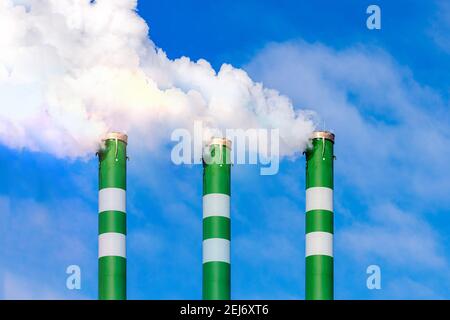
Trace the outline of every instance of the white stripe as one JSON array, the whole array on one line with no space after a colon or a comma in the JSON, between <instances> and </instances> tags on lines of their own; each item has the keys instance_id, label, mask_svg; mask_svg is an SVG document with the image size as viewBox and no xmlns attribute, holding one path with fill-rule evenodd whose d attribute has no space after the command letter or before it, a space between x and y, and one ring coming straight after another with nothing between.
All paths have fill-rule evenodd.
<instances>
[{"instance_id":1,"label":"white stripe","mask_svg":"<svg viewBox=\"0 0 450 320\"><path fill-rule=\"evenodd\" d=\"M317 255L325 255L333 257L333 234L326 232L311 232L306 234L306 256Z\"/></svg>"},{"instance_id":2,"label":"white stripe","mask_svg":"<svg viewBox=\"0 0 450 320\"><path fill-rule=\"evenodd\" d=\"M215 261L224 262L230 263L230 241L226 239L214 238L210 239L203 240L203 263L211 262Z\"/></svg>"},{"instance_id":3,"label":"white stripe","mask_svg":"<svg viewBox=\"0 0 450 320\"><path fill-rule=\"evenodd\" d=\"M230 196L225 194L214 193L212 194L208 194L203 196L203 218L214 216L221 216L230 218Z\"/></svg>"},{"instance_id":4,"label":"white stripe","mask_svg":"<svg viewBox=\"0 0 450 320\"><path fill-rule=\"evenodd\" d=\"M99 258L105 256L118 256L126 258L126 238L124 234L112 232L107 233L99 234L99 253L98 251Z\"/></svg>"},{"instance_id":5,"label":"white stripe","mask_svg":"<svg viewBox=\"0 0 450 320\"><path fill-rule=\"evenodd\" d=\"M108 211L112 210L117 211L126 212L126 191L122 189L118 188L104 188L99 191L99 212Z\"/></svg>"},{"instance_id":6,"label":"white stripe","mask_svg":"<svg viewBox=\"0 0 450 320\"><path fill-rule=\"evenodd\" d=\"M313 210L324 210L333 211L333 189L325 187L314 187L306 189L306 212Z\"/></svg>"}]
</instances>

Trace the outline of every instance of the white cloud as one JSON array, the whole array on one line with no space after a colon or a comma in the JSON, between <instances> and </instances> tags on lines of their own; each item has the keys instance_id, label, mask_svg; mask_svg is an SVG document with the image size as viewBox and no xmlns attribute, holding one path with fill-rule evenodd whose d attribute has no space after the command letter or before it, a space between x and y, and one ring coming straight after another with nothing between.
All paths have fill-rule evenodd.
<instances>
[{"instance_id":1,"label":"white cloud","mask_svg":"<svg viewBox=\"0 0 450 320\"><path fill-rule=\"evenodd\" d=\"M446 0L436 1L437 12L432 21L430 29L429 28L429 33L439 47L440 47L448 53L450 52L450 38L449 34L450 30L450 4Z\"/></svg>"},{"instance_id":2,"label":"white cloud","mask_svg":"<svg viewBox=\"0 0 450 320\"><path fill-rule=\"evenodd\" d=\"M424 284L421 282L404 276L397 279L393 279L388 285L387 290L390 294L389 293L389 298L394 299L411 299L415 300L420 299L430 299L434 300L439 299L446 299L443 295L438 293L434 288Z\"/></svg>"},{"instance_id":3,"label":"white cloud","mask_svg":"<svg viewBox=\"0 0 450 320\"><path fill-rule=\"evenodd\" d=\"M22 277L12 273L4 273L4 288L3 299L12 300L23 300L38 299L42 300L51 299L62 299L59 293L56 292L49 287L46 282L37 283L32 279Z\"/></svg>"},{"instance_id":4,"label":"white cloud","mask_svg":"<svg viewBox=\"0 0 450 320\"><path fill-rule=\"evenodd\" d=\"M387 203L369 209L369 215L364 222L356 218L352 226L337 232L337 246L342 254L346 254L358 259L375 262L380 261L410 270L418 270L429 269L442 270L447 269L448 265L442 243L442 239L436 231L425 220L418 218L413 212L404 212L391 204Z\"/></svg>"},{"instance_id":5,"label":"white cloud","mask_svg":"<svg viewBox=\"0 0 450 320\"><path fill-rule=\"evenodd\" d=\"M92 281L95 280L95 274L90 274L89 270L94 269L97 259L96 247L89 244L96 243L97 238L96 221L97 217L95 208L93 209L78 199L60 199L56 201L40 202L33 199L22 199L1 197L0 204L2 223L8 227L2 235L2 265L1 276L3 280L3 297L9 299L77 299L85 297L91 288ZM71 291L66 288L66 267L72 264L82 266L82 291ZM8 202L8 206L1 205Z\"/></svg>"},{"instance_id":6,"label":"white cloud","mask_svg":"<svg viewBox=\"0 0 450 320\"><path fill-rule=\"evenodd\" d=\"M233 128L279 128L281 140L280 147L283 154L291 155L303 151L314 126L309 112L294 109L288 98L253 81L243 70L224 64L217 73L205 59L194 62L186 57L172 60L148 38L148 24L135 12L137 0L98 0L92 5L90 1L50 0L43 1L31 0L0 0L0 93L3 102L0 111L0 141L9 147L48 152L59 157L90 157L98 150L100 138L109 130L127 131L130 135L130 147L137 151L169 142L171 131L176 128L192 129L194 120L203 120L207 126L220 129Z\"/></svg>"},{"instance_id":7,"label":"white cloud","mask_svg":"<svg viewBox=\"0 0 450 320\"><path fill-rule=\"evenodd\" d=\"M270 46L265 49L247 66L247 70L256 78L289 94L297 105L313 109L318 111L327 129L332 129L336 134L336 177L343 180L368 198L379 197L404 197L421 196L415 200L432 204L437 200L450 204L446 190L450 189L450 180L446 174L447 160L450 155L450 136L448 102L430 89L415 82L409 70L396 64L388 54L379 49L359 46L338 51L320 44L309 44L304 41Z\"/></svg>"},{"instance_id":8,"label":"white cloud","mask_svg":"<svg viewBox=\"0 0 450 320\"><path fill-rule=\"evenodd\" d=\"M245 67L254 78L289 95L296 105L318 111L323 121L323 128L332 130L336 133L335 160L336 257L346 255L361 262L377 263L380 259L391 273L398 269L413 273L425 270L445 270L449 265L448 246L446 242L446 231L439 222L450 207L448 192L450 188L450 175L447 168L450 155L450 124L449 102L432 89L417 82L409 69L396 63L388 53L379 48L360 45L338 50L323 45L298 41L287 43L269 45ZM428 286L429 281L422 277L421 285ZM441 272L439 279L448 280Z\"/></svg>"},{"instance_id":9,"label":"white cloud","mask_svg":"<svg viewBox=\"0 0 450 320\"><path fill-rule=\"evenodd\" d=\"M304 216L303 209L298 207L296 203L286 197L272 197L268 195L257 195L253 200L258 204L248 203L243 212L238 213L245 218L236 219L236 211L232 212L235 221L241 225L235 229L240 231L232 235L232 265L245 266L233 269L233 275L236 279L234 288L240 295L236 298L273 299L298 299L303 293L301 286L304 276L304 243L302 234L304 234L303 224ZM293 286L293 282L298 284Z\"/></svg>"}]
</instances>

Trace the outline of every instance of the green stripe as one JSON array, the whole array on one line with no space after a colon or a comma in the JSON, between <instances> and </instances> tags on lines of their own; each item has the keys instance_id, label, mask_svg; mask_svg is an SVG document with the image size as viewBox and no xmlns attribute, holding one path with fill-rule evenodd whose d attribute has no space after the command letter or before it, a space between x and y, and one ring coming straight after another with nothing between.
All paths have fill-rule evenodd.
<instances>
[{"instance_id":1,"label":"green stripe","mask_svg":"<svg viewBox=\"0 0 450 320\"><path fill-rule=\"evenodd\" d=\"M99 152L99 189L111 187L120 188L126 190L126 162L127 158L126 153L126 145L123 141L117 140L117 157L116 154L116 140L110 140L105 141L106 148Z\"/></svg>"},{"instance_id":2,"label":"green stripe","mask_svg":"<svg viewBox=\"0 0 450 320\"><path fill-rule=\"evenodd\" d=\"M104 211L99 214L99 231L98 229L99 234L110 232L122 233L126 235L127 230L126 229L126 215L124 212L116 211Z\"/></svg>"},{"instance_id":3,"label":"green stripe","mask_svg":"<svg viewBox=\"0 0 450 320\"><path fill-rule=\"evenodd\" d=\"M218 216L211 216L203 219L203 240L214 238L220 238L230 240L230 219L226 217Z\"/></svg>"},{"instance_id":4,"label":"green stripe","mask_svg":"<svg viewBox=\"0 0 450 320\"><path fill-rule=\"evenodd\" d=\"M203 264L203 300L230 300L230 264L223 262L209 262Z\"/></svg>"},{"instance_id":5,"label":"green stripe","mask_svg":"<svg viewBox=\"0 0 450 320\"><path fill-rule=\"evenodd\" d=\"M306 212L306 233L314 232L319 231L332 233L334 232L333 223L333 212L325 210L313 210Z\"/></svg>"},{"instance_id":6,"label":"green stripe","mask_svg":"<svg viewBox=\"0 0 450 320\"><path fill-rule=\"evenodd\" d=\"M230 195L230 173L231 169L230 158L230 150L224 146L212 145L210 149L210 153L215 162L208 164L204 162L203 183L203 195L214 193L220 193Z\"/></svg>"},{"instance_id":7,"label":"green stripe","mask_svg":"<svg viewBox=\"0 0 450 320\"><path fill-rule=\"evenodd\" d=\"M334 298L333 277L333 258L328 256L320 255L315 255L306 257L306 300L331 300Z\"/></svg>"},{"instance_id":8,"label":"green stripe","mask_svg":"<svg viewBox=\"0 0 450 320\"><path fill-rule=\"evenodd\" d=\"M333 142L325 139L325 149L323 149L323 139L313 139L312 144L312 148L308 149L306 153L306 188L315 187L326 187L333 188L333 162L334 158L333 147Z\"/></svg>"},{"instance_id":9,"label":"green stripe","mask_svg":"<svg viewBox=\"0 0 450 320\"><path fill-rule=\"evenodd\" d=\"M99 257L99 300L126 300L126 259L122 257L113 256Z\"/></svg>"}]
</instances>

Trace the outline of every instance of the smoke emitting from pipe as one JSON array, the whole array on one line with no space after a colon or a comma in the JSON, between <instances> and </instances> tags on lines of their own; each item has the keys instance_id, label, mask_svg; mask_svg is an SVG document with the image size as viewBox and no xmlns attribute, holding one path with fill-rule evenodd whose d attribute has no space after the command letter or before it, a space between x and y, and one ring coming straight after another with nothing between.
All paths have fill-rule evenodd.
<instances>
[{"instance_id":1,"label":"smoke emitting from pipe","mask_svg":"<svg viewBox=\"0 0 450 320\"><path fill-rule=\"evenodd\" d=\"M230 251L231 229L230 211L231 179L231 163L230 159L231 141L220 138L214 138L205 151L203 179L203 300L229 300L231 295L231 278Z\"/></svg>"},{"instance_id":2,"label":"smoke emitting from pipe","mask_svg":"<svg viewBox=\"0 0 450 320\"><path fill-rule=\"evenodd\" d=\"M333 193L334 183L333 179L334 145L335 135L325 131L315 131L312 136L312 146L306 150L306 244L306 300L332 300L334 297L334 282L333 236L334 231L333 220Z\"/></svg>"},{"instance_id":3,"label":"smoke emitting from pipe","mask_svg":"<svg viewBox=\"0 0 450 320\"><path fill-rule=\"evenodd\" d=\"M222 129L279 128L280 156L299 153L307 148L311 134L314 130L314 112L295 109L287 97L252 80L245 71L224 63L217 73L206 60L201 59L195 62L186 57L172 60L149 39L149 26L136 12L137 0L84 0L80 1L62 0L0 0L0 94L3 106L0 110L0 143L13 148L44 152L63 158L89 157L98 150L102 138L107 136L103 150L99 154L99 299L126 299L126 257L125 246L126 224L126 160L127 136L123 134L107 134L113 130L132 134L135 140L142 142L142 147L152 147L168 142L172 131L177 128L192 128L194 121L202 121L209 127ZM332 199L333 179L333 141L329 133L323 137L317 132L307 153L306 296L311 299L333 299L333 255L332 251L333 217ZM204 226L203 257L203 298L208 299L230 299L230 163L206 163L204 170L203 222ZM212 143L210 151L228 157L229 148L226 143Z\"/></svg>"},{"instance_id":4,"label":"smoke emitting from pipe","mask_svg":"<svg viewBox=\"0 0 450 320\"><path fill-rule=\"evenodd\" d=\"M105 134L111 131L126 132L142 143L139 147L156 147L169 141L171 132L177 128L191 128L195 120L203 121L209 127L222 129L275 128L280 130L280 155L291 155L302 152L308 144L308 138L314 129L313 112L295 110L288 98L253 81L245 72L225 63L217 73L206 60L201 59L195 62L186 57L170 60L148 37L149 26L136 12L137 0L97 0L92 3L88 0L75 1L67 0L0 0L0 94L3 106L0 110L0 143L11 147L51 153L56 156L74 158L91 156L98 148L98 143Z\"/></svg>"},{"instance_id":5,"label":"smoke emitting from pipe","mask_svg":"<svg viewBox=\"0 0 450 320\"><path fill-rule=\"evenodd\" d=\"M104 300L121 300L126 299L126 235L127 231L126 222L126 169L127 153L126 148L128 140L127 135L120 133L109 133L104 140L104 147L99 153L99 251L98 260L98 289L99 299Z\"/></svg>"}]
</instances>

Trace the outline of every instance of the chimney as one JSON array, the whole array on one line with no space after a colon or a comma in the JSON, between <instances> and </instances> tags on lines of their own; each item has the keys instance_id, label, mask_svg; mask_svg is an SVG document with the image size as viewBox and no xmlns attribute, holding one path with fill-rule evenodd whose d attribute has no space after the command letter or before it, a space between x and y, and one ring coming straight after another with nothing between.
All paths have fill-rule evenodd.
<instances>
[{"instance_id":1,"label":"chimney","mask_svg":"<svg viewBox=\"0 0 450 320\"><path fill-rule=\"evenodd\" d=\"M99 245L98 258L98 296L100 300L126 300L126 168L127 154L126 150L128 138L126 134L115 132L107 134L104 140L104 148L99 151L99 231L98 241Z\"/></svg>"},{"instance_id":2,"label":"chimney","mask_svg":"<svg viewBox=\"0 0 450 320\"><path fill-rule=\"evenodd\" d=\"M311 146L306 152L306 222L305 226L306 238L306 287L305 291L307 300L330 300L334 299L333 260L333 179L334 145L335 137L333 133L325 131L315 131L311 138Z\"/></svg>"},{"instance_id":3,"label":"chimney","mask_svg":"<svg viewBox=\"0 0 450 320\"><path fill-rule=\"evenodd\" d=\"M230 184L231 162L230 156L231 146L231 141L223 138L213 138L205 150L203 162L204 169L203 174L203 300L229 300L231 283L230 276L230 236L231 232L230 221Z\"/></svg>"}]
</instances>

